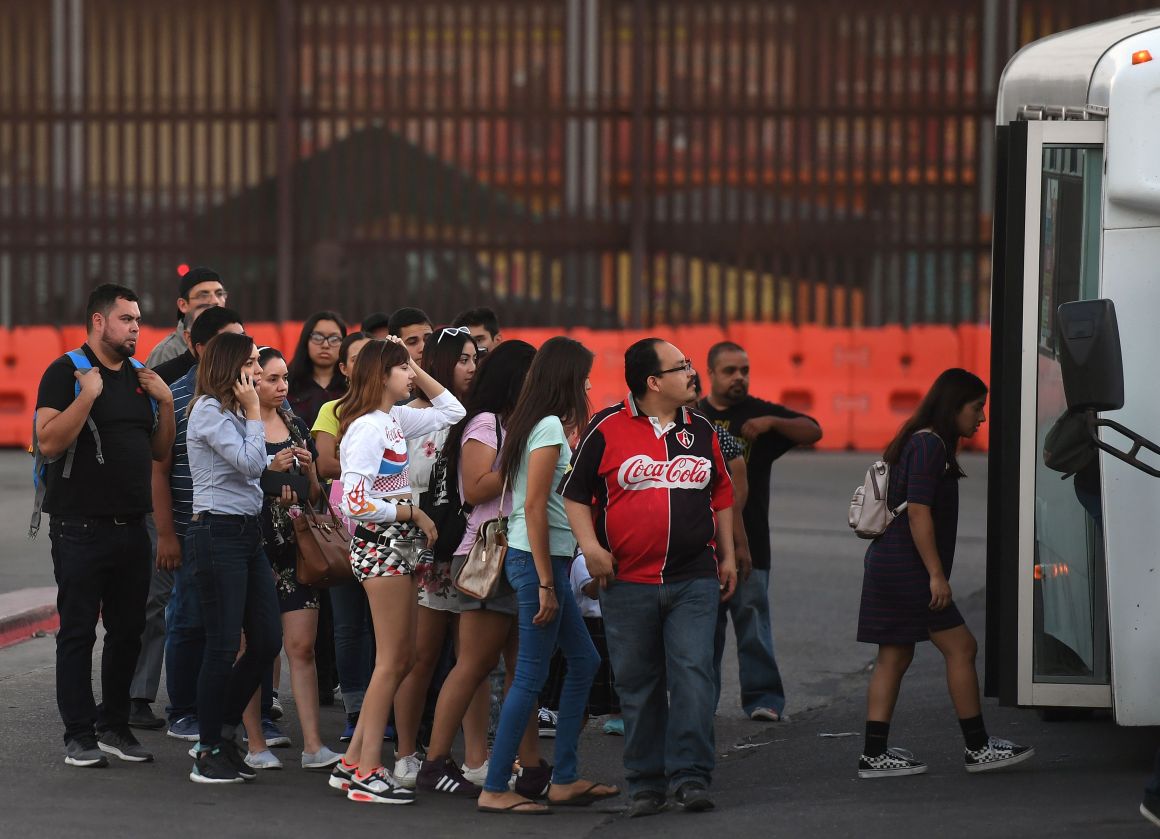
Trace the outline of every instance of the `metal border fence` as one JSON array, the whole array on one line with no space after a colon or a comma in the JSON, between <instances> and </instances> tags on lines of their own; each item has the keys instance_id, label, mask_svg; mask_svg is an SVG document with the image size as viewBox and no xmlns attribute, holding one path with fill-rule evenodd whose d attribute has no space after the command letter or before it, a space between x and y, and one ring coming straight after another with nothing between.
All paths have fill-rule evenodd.
<instances>
[{"instance_id":1,"label":"metal border fence","mask_svg":"<svg viewBox=\"0 0 1160 839\"><path fill-rule=\"evenodd\" d=\"M442 321L468 305L493 304L510 324L609 327L750 320L835 325L986 322L988 309L994 92L1002 66L1018 46L1045 34L1146 6L1119 0L882 0L424 0L0 0L0 325L80 322L86 290L99 278L136 287L150 322L169 324L179 264L209 264L224 274L233 304L253 320L286 320L334 307L351 317L416 303Z\"/></svg>"}]
</instances>

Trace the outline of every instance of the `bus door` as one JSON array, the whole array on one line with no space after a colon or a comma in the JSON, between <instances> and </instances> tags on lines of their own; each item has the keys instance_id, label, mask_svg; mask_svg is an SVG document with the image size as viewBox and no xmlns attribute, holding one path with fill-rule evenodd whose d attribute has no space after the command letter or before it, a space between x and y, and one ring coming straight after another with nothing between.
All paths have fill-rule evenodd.
<instances>
[{"instance_id":1,"label":"bus door","mask_svg":"<svg viewBox=\"0 0 1160 839\"><path fill-rule=\"evenodd\" d=\"M1000 127L992 325L992 393L988 523L987 693L1011 705L1047 707L1111 707L1107 596L1099 459L1077 473L1066 477L1044 466L1044 439L1066 409L1059 359L1061 344L1054 315L1060 303L1100 297L1102 191L1104 167L1105 122L1082 120L1031 120Z\"/></svg>"}]
</instances>

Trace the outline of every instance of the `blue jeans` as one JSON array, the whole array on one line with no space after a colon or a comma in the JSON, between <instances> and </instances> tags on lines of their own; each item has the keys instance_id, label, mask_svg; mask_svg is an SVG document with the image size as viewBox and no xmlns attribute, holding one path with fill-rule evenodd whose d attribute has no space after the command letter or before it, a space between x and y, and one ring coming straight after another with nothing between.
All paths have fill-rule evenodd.
<instances>
[{"instance_id":1,"label":"blue jeans","mask_svg":"<svg viewBox=\"0 0 1160 839\"><path fill-rule=\"evenodd\" d=\"M768 593L770 571L766 569L754 569L745 583L739 585L732 598L720 606L717 622L714 645L714 662L717 700L720 696L721 664L724 650L727 616L732 617L736 639L742 707L747 715L760 707L771 708L782 714L785 707L785 691L775 658L771 629L770 607Z\"/></svg>"},{"instance_id":2,"label":"blue jeans","mask_svg":"<svg viewBox=\"0 0 1160 839\"><path fill-rule=\"evenodd\" d=\"M600 594L606 638L625 725L623 759L629 796L642 791L675 792L685 781L696 780L708 786L715 765L713 651L712 638L720 593L717 578L705 577L675 583L647 584L616 581Z\"/></svg>"},{"instance_id":3,"label":"blue jeans","mask_svg":"<svg viewBox=\"0 0 1160 839\"><path fill-rule=\"evenodd\" d=\"M244 709L262 681L282 645L280 612L270 565L263 551L261 528L257 517L218 516L210 515L190 525L186 538L186 551L195 554L194 578L197 586L205 628L205 651L198 682L197 701L200 741L204 747L214 747L222 741L222 725L238 726ZM242 657L237 657L244 629L246 648Z\"/></svg>"},{"instance_id":4,"label":"blue jeans","mask_svg":"<svg viewBox=\"0 0 1160 839\"><path fill-rule=\"evenodd\" d=\"M330 589L333 616L335 663L346 712L350 714L359 714L374 664L375 648L373 631L367 597L362 585L354 580Z\"/></svg>"},{"instance_id":5,"label":"blue jeans","mask_svg":"<svg viewBox=\"0 0 1160 839\"><path fill-rule=\"evenodd\" d=\"M201 607L194 575L195 555L182 539L182 563L174 572L174 587L166 608L165 669L167 690L170 702L166 709L168 718L171 723L181 718L197 715L197 685L205 648L205 629L201 614Z\"/></svg>"},{"instance_id":6,"label":"blue jeans","mask_svg":"<svg viewBox=\"0 0 1160 839\"><path fill-rule=\"evenodd\" d=\"M569 557L552 557L553 578L559 609L553 621L538 627L532 622L540 607L538 574L531 553L509 547L505 561L505 574L516 593L519 609L519 649L513 683L503 703L484 789L490 792L507 792L512 765L531 713L537 705L539 693L546 681L553 654L558 645L566 657L567 670L560 700L555 743L555 765L552 781L558 784L570 784L579 778L577 744L589 692L600 661L569 586Z\"/></svg>"}]
</instances>

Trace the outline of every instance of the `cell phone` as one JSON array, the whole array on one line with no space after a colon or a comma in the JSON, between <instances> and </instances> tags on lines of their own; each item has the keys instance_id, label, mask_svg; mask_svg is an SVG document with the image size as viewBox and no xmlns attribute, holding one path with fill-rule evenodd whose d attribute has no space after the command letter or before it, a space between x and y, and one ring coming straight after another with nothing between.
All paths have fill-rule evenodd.
<instances>
[{"instance_id":1,"label":"cell phone","mask_svg":"<svg viewBox=\"0 0 1160 839\"><path fill-rule=\"evenodd\" d=\"M260 478L260 487L265 495L280 497L284 486L289 486L297 495L300 503L308 503L309 497L310 481L307 475L294 472L281 472L265 469Z\"/></svg>"}]
</instances>

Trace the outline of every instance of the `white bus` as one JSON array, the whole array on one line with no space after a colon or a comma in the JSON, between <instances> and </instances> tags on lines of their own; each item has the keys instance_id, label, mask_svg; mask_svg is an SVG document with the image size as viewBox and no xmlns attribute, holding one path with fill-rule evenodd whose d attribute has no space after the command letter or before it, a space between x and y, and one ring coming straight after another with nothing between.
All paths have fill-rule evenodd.
<instances>
[{"instance_id":1,"label":"white bus","mask_svg":"<svg viewBox=\"0 0 1160 839\"><path fill-rule=\"evenodd\" d=\"M1110 708L1119 725L1160 725L1160 481L1103 452L1091 467L1067 478L1043 465L1044 436L1065 409L1056 308L1069 301L1107 298L1114 302L1122 343L1126 405L1113 418L1149 437L1160 434L1160 10L1127 16L1065 32L1028 45L1012 58L1001 77L997 110L997 181L994 238L988 535L986 692L1004 704L1044 708Z\"/></svg>"}]
</instances>

